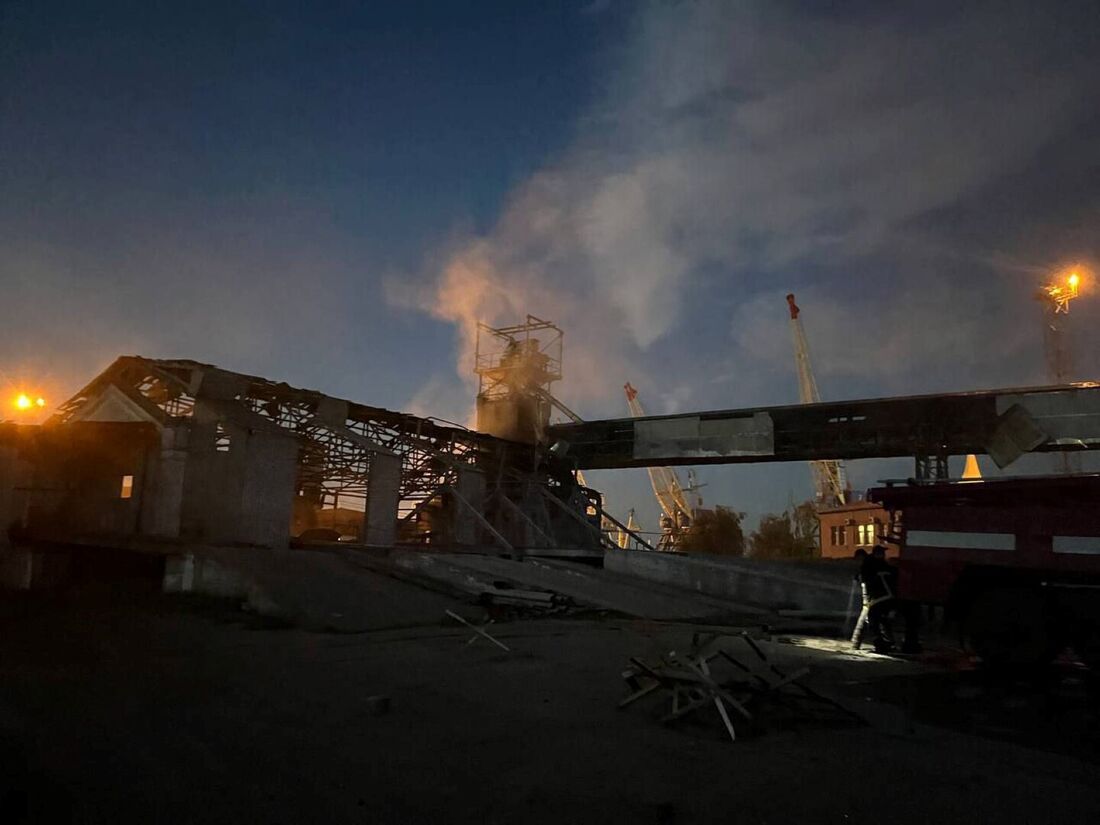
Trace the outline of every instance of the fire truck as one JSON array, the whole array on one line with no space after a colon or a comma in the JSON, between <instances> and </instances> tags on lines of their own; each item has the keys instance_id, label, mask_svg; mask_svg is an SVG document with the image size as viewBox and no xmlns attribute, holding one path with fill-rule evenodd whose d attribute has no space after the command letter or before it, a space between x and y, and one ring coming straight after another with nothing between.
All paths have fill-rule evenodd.
<instances>
[{"instance_id":1,"label":"fire truck","mask_svg":"<svg viewBox=\"0 0 1100 825\"><path fill-rule=\"evenodd\" d=\"M890 514L892 537L899 542L899 594L903 599L946 607L946 618L956 621L973 650L989 665L1036 665L1048 662L1068 646L1094 670L1100 670L1100 474L1054 475L974 481L896 482L868 491L868 499L882 505Z\"/></svg>"}]
</instances>

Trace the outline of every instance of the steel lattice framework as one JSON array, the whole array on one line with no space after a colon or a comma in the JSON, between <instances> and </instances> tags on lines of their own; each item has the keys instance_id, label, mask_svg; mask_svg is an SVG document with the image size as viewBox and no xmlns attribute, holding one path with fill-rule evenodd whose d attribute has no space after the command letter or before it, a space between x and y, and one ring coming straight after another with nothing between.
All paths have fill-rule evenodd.
<instances>
[{"instance_id":1,"label":"steel lattice framework","mask_svg":"<svg viewBox=\"0 0 1100 825\"><path fill-rule=\"evenodd\" d=\"M228 371L191 360L163 360L124 355L63 405L48 423L61 424L76 418L85 405L113 386L163 426L185 425L204 401L210 402L221 416L247 426L258 421L268 422L300 436L298 491L325 507L338 503L362 510L368 491L368 474L372 455L381 451L399 455L402 462L400 516L407 522L444 486L456 483L459 466L474 466L491 476L503 473L505 462L511 467L535 467L534 448L512 443L430 419L364 405L257 377Z\"/></svg>"}]
</instances>

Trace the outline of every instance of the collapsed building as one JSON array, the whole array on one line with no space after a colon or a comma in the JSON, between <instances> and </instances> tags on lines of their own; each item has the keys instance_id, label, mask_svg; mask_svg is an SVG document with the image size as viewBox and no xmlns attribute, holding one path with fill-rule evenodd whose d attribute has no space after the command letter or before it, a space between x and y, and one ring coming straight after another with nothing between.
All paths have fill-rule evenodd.
<instances>
[{"instance_id":1,"label":"collapsed building","mask_svg":"<svg viewBox=\"0 0 1100 825\"><path fill-rule=\"evenodd\" d=\"M119 358L66 403L42 426L5 425L0 431L0 517L9 537L151 548L182 543L272 548L286 547L293 537L320 535L371 545L411 544L437 548L488 547L507 554L582 555L600 553L607 540L599 528L600 495L578 485L570 468L551 451L425 418L374 407L189 360L167 360L128 356Z\"/></svg>"}]
</instances>

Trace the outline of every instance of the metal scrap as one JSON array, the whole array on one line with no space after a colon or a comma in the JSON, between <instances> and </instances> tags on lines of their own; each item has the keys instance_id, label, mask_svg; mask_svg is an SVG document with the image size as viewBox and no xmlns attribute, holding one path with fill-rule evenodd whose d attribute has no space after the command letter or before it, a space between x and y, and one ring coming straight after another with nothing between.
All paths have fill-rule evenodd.
<instances>
[{"instance_id":1,"label":"metal scrap","mask_svg":"<svg viewBox=\"0 0 1100 825\"><path fill-rule=\"evenodd\" d=\"M670 707L660 720L667 724L697 713L706 707L714 707L731 741L738 741L739 731L748 732L755 728L758 715L768 704L783 704L809 716L822 707L837 710L845 717L863 722L861 718L836 702L806 686L802 680L811 671L804 667L788 672L771 662L762 648L745 632L736 635L720 633L695 633L687 653L670 651L655 662L647 662L637 657L630 657L629 666L622 674L630 691L619 703L618 708L624 708L650 695L660 694L670 702ZM727 640L740 640L744 646L740 658L727 649ZM718 664L722 664L725 672L716 670ZM744 662L746 652L753 655Z\"/></svg>"}]
</instances>

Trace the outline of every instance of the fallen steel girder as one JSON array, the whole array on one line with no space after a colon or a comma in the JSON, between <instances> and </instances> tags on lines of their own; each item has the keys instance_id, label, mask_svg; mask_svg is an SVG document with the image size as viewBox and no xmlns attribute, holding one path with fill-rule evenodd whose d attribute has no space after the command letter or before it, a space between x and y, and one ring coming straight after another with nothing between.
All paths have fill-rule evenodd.
<instances>
[{"instance_id":1,"label":"fallen steel girder","mask_svg":"<svg viewBox=\"0 0 1100 825\"><path fill-rule=\"evenodd\" d=\"M1027 451L1100 450L1100 384L1084 383L1061 386L834 402L593 421L555 425L549 429L549 439L580 470L658 466L899 457L923 458L986 452L1003 468Z\"/></svg>"}]
</instances>

